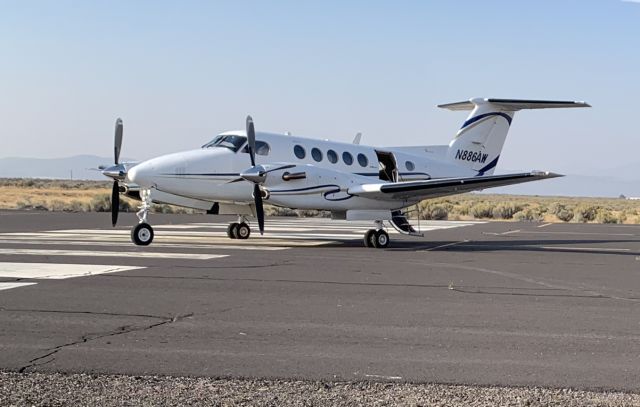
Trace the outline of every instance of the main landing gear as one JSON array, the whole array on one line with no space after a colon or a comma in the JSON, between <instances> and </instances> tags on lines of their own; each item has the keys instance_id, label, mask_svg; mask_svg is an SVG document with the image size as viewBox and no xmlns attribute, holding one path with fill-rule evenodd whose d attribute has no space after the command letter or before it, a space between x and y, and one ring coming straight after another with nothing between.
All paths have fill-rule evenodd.
<instances>
[{"instance_id":1,"label":"main landing gear","mask_svg":"<svg viewBox=\"0 0 640 407\"><path fill-rule=\"evenodd\" d=\"M152 203L149 189L140 191L142 202L140 209L136 214L139 219L139 224L134 227L131 232L131 239L136 245L143 246L147 246L153 241L154 235L153 227L147 223L148 211L150 210Z\"/></svg>"},{"instance_id":2,"label":"main landing gear","mask_svg":"<svg viewBox=\"0 0 640 407\"><path fill-rule=\"evenodd\" d=\"M389 237L387 232L383 228L383 221L375 221L376 229L371 229L366 232L364 236L364 243L366 247L377 248L384 248L388 247L389 243Z\"/></svg>"},{"instance_id":3,"label":"main landing gear","mask_svg":"<svg viewBox=\"0 0 640 407\"><path fill-rule=\"evenodd\" d=\"M250 227L246 221L246 217L240 216L237 222L232 223L228 226L227 230L227 234L229 238L234 239L248 239L251 233Z\"/></svg>"}]
</instances>

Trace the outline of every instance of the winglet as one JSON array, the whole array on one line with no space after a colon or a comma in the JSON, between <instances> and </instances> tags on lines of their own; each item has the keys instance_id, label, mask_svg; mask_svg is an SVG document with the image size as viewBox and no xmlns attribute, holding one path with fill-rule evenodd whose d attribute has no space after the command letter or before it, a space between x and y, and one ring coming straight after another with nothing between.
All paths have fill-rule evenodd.
<instances>
[{"instance_id":1,"label":"winglet","mask_svg":"<svg viewBox=\"0 0 640 407\"><path fill-rule=\"evenodd\" d=\"M358 145L360 144L362 133L360 132L358 132L355 136L353 140L353 144Z\"/></svg>"}]
</instances>

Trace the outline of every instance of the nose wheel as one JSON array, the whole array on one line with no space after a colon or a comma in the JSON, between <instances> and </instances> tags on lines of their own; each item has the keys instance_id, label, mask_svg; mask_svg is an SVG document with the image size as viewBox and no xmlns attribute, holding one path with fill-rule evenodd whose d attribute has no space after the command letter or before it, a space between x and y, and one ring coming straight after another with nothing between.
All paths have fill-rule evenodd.
<instances>
[{"instance_id":1,"label":"nose wheel","mask_svg":"<svg viewBox=\"0 0 640 407\"><path fill-rule=\"evenodd\" d=\"M145 223L140 223L132 230L131 235L132 240L136 245L143 246L147 246L152 242L154 237L154 233L153 229L149 224Z\"/></svg>"}]
</instances>

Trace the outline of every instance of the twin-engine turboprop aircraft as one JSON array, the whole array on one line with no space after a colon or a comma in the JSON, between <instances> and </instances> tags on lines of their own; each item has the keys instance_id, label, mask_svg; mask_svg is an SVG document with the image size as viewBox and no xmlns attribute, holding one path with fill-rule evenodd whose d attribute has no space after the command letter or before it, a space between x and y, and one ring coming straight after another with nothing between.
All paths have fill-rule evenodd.
<instances>
[{"instance_id":1,"label":"twin-engine turboprop aircraft","mask_svg":"<svg viewBox=\"0 0 640 407\"><path fill-rule=\"evenodd\" d=\"M116 122L114 156L115 165L103 170L103 174L114 179L112 195L112 223L116 226L120 192L140 199L139 223L132 231L132 241L138 245L149 245L155 235L147 220L152 203L165 203L205 210L213 214L235 214L239 220L228 225L228 237L234 239L246 239L250 237L249 217L256 217L260 234L264 233L264 217L263 202L286 208L328 210L334 219L371 220L375 226L365 233L364 242L367 247L386 248L389 243L389 235L384 229L384 220L403 233L416 233L401 211L423 200L501 186L558 177L558 174L538 171L493 175L515 112L524 109L591 107L583 102L496 99L475 98L467 101L438 106L450 110L471 110L470 114L449 145L402 147L372 147L359 144L359 135L352 144L299 137L295 135L255 132L252 117L247 117L246 130L224 132L199 149L162 156L138 163L119 163L123 126L121 119Z\"/></svg>"}]
</instances>

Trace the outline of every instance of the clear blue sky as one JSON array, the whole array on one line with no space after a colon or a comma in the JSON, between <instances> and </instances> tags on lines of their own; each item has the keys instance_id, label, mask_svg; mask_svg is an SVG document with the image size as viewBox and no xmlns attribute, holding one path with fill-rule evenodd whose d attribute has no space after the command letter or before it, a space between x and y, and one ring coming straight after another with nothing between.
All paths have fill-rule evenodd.
<instances>
[{"instance_id":1,"label":"clear blue sky","mask_svg":"<svg viewBox=\"0 0 640 407\"><path fill-rule=\"evenodd\" d=\"M108 1L0 1L0 156L60 157L81 154L111 155L114 118L121 116L125 122L124 156L142 158L199 146L219 132L243 127L245 114L252 114L259 129L350 141L356 132L363 131L366 144L392 145L447 144L466 115L437 109L434 105L478 96L586 100L595 108L558 111L526 111L516 115L499 167L513 169L549 169L572 174L590 168L605 168L640 161L640 133L636 127L640 86L640 4L618 0L490 1L324 1L318 2Z\"/></svg>"}]
</instances>

